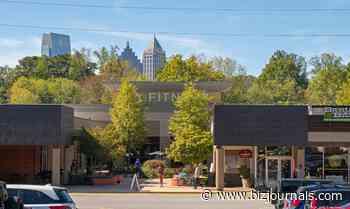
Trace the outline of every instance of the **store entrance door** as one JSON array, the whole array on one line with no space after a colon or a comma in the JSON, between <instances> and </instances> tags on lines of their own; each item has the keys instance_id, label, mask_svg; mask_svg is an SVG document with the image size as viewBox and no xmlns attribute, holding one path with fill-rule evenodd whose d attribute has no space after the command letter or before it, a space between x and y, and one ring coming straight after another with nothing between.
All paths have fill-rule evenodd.
<instances>
[{"instance_id":1,"label":"store entrance door","mask_svg":"<svg viewBox=\"0 0 350 209\"><path fill-rule=\"evenodd\" d=\"M292 162L293 158L290 156L275 156L271 157L266 157L265 161L266 165L266 177L265 181L267 186L272 188L273 190L278 188L278 184L282 178L291 178L292 176Z\"/></svg>"}]
</instances>

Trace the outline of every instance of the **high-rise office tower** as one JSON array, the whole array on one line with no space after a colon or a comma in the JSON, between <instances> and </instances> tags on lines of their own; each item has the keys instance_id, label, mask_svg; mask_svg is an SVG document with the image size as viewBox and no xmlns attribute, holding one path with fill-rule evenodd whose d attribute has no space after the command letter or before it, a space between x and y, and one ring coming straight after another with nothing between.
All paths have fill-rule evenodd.
<instances>
[{"instance_id":1,"label":"high-rise office tower","mask_svg":"<svg viewBox=\"0 0 350 209\"><path fill-rule=\"evenodd\" d=\"M143 75L149 80L155 80L156 78L156 73L161 69L164 67L166 60L166 56L165 52L162 48L155 36L154 37L149 46L144 50L142 62L143 62Z\"/></svg>"},{"instance_id":2,"label":"high-rise office tower","mask_svg":"<svg viewBox=\"0 0 350 209\"><path fill-rule=\"evenodd\" d=\"M143 70L142 69L143 67L140 61L130 46L129 41L128 41L126 45L126 47L119 57L121 60L126 61L127 61L130 68L134 69L138 72L142 74Z\"/></svg>"},{"instance_id":3,"label":"high-rise office tower","mask_svg":"<svg viewBox=\"0 0 350 209\"><path fill-rule=\"evenodd\" d=\"M41 54L50 57L52 57L60 55L70 54L71 52L71 47L70 38L68 35L53 33L44 33L42 37Z\"/></svg>"}]
</instances>

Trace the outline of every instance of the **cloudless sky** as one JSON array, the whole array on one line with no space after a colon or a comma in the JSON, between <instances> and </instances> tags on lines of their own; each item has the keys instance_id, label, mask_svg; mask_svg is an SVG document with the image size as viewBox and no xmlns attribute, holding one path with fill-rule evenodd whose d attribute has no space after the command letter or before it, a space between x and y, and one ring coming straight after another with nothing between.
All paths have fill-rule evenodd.
<instances>
[{"instance_id":1,"label":"cloudless sky","mask_svg":"<svg viewBox=\"0 0 350 209\"><path fill-rule=\"evenodd\" d=\"M256 0L247 0L241 1L223 0L219 1L207 0L178 0L174 1L154 0L143 1L139 0L108 0L104 1L92 0L64 0L60 1L42 0L42 2L49 2L85 4L108 4L116 6L110 9L80 8L28 5L4 3L0 2L0 23L57 27L89 28L115 31L132 31L128 33L112 32L92 32L27 29L12 28L0 26L0 65L7 65L14 66L19 58L29 55L40 55L40 45L42 32L54 32L70 34L73 48L87 47L94 49L102 46L117 45L121 48L125 48L125 41L130 40L131 46L139 57L153 35L132 33L138 31L161 32L214 33L284 34L339 33L350 33L349 21L350 17L350 12L275 12L271 13L251 12L239 12L177 11L156 11L121 9L115 7L122 6L179 7L229 8L236 9L300 9L335 8L339 9L350 8L350 0L271 0L266 1ZM204 53L207 57L216 56L225 56L233 58L246 67L249 74L259 74L274 51L280 48L309 58L324 52L333 52L343 57L346 62L350 61L350 37L295 37L291 38L235 37L212 37L168 35L159 34L157 36L163 48L169 56L176 53L187 55Z\"/></svg>"}]
</instances>

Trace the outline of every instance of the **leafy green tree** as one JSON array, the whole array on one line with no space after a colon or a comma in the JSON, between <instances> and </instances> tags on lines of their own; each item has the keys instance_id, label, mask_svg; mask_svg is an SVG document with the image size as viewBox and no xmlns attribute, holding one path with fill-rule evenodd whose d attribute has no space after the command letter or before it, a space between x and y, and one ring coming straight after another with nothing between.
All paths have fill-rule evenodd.
<instances>
[{"instance_id":1,"label":"leafy green tree","mask_svg":"<svg viewBox=\"0 0 350 209\"><path fill-rule=\"evenodd\" d=\"M231 87L228 91L223 93L222 96L222 100L224 103L239 104L244 104L249 103L249 101L248 92L256 78L254 76L246 75L238 75L232 77L227 80L231 82Z\"/></svg>"},{"instance_id":2,"label":"leafy green tree","mask_svg":"<svg viewBox=\"0 0 350 209\"><path fill-rule=\"evenodd\" d=\"M167 62L164 68L158 73L157 78L160 81L179 81L183 82L206 81L212 81L223 80L225 77L223 73L219 71L215 71L213 67L210 63L203 63L199 61L197 57L193 56L187 59L183 59L182 55L175 55Z\"/></svg>"},{"instance_id":3,"label":"leafy green tree","mask_svg":"<svg viewBox=\"0 0 350 209\"><path fill-rule=\"evenodd\" d=\"M312 58L311 63L313 67L312 72L312 78L310 82L309 86L306 92L307 101L311 104L326 105L332 104L332 105L336 104L337 96L337 92L342 89L343 85L347 78L347 71L346 67L342 62L342 58L333 54L325 53L318 57Z\"/></svg>"},{"instance_id":4,"label":"leafy green tree","mask_svg":"<svg viewBox=\"0 0 350 209\"><path fill-rule=\"evenodd\" d=\"M54 78L47 80L31 78L21 77L12 85L13 86L9 89L10 103L19 104L28 104L41 103L52 104L75 103L80 103L80 86L73 81L67 79L61 78Z\"/></svg>"},{"instance_id":5,"label":"leafy green tree","mask_svg":"<svg viewBox=\"0 0 350 209\"><path fill-rule=\"evenodd\" d=\"M113 97L115 93L110 89L106 87L104 80L98 75L94 76L92 76L88 77L82 81L81 82L80 84L81 88L81 103L84 104L112 104L112 97Z\"/></svg>"},{"instance_id":6,"label":"leafy green tree","mask_svg":"<svg viewBox=\"0 0 350 209\"><path fill-rule=\"evenodd\" d=\"M141 79L139 73L129 67L127 63L123 61L116 57L110 59L104 64L101 66L100 70L100 74L101 76L107 83L110 82L120 81L124 79L131 80L137 80Z\"/></svg>"},{"instance_id":7,"label":"leafy green tree","mask_svg":"<svg viewBox=\"0 0 350 209\"><path fill-rule=\"evenodd\" d=\"M116 59L117 57L118 46L114 45L111 45L109 50L107 47L101 47L100 49L96 50L93 52L98 61L97 63L99 67L103 66L105 64L110 60L112 59Z\"/></svg>"},{"instance_id":8,"label":"leafy green tree","mask_svg":"<svg viewBox=\"0 0 350 209\"><path fill-rule=\"evenodd\" d=\"M55 79L50 79L46 82L47 84L48 92L50 96L52 99L51 103L58 104L79 104L80 102L80 98L81 90L79 85L75 82L74 81L62 78L57 78Z\"/></svg>"},{"instance_id":9,"label":"leafy green tree","mask_svg":"<svg viewBox=\"0 0 350 209\"><path fill-rule=\"evenodd\" d=\"M52 57L48 57L44 56L40 57L35 56L31 57L25 57L19 60L19 63L13 71L16 78L24 76L27 77L31 77L40 79L59 78L65 78L73 80L81 80L87 77L95 74L96 68L96 64L91 61L89 53L89 50L83 48L79 51L75 51L72 55L64 55Z\"/></svg>"},{"instance_id":10,"label":"leafy green tree","mask_svg":"<svg viewBox=\"0 0 350 209\"><path fill-rule=\"evenodd\" d=\"M253 82L252 86L248 89L248 103L255 104L282 104L286 105L291 104L302 104L304 100L304 91L298 87L295 81L291 80L286 80L282 82L275 80L271 80L263 81L258 79Z\"/></svg>"},{"instance_id":11,"label":"leafy green tree","mask_svg":"<svg viewBox=\"0 0 350 209\"><path fill-rule=\"evenodd\" d=\"M290 54L284 51L276 51L272 56L260 75L253 83L251 87L248 91L248 97L249 103L256 104L297 104L304 103L304 93L308 83L306 69L306 63L304 58L294 54Z\"/></svg>"},{"instance_id":12,"label":"leafy green tree","mask_svg":"<svg viewBox=\"0 0 350 209\"><path fill-rule=\"evenodd\" d=\"M350 79L348 79L343 85L339 91L337 92L336 97L336 104L339 105L349 105L350 103Z\"/></svg>"},{"instance_id":13,"label":"leafy green tree","mask_svg":"<svg viewBox=\"0 0 350 209\"><path fill-rule=\"evenodd\" d=\"M246 68L241 65L237 63L237 61L227 57L215 57L211 59L211 63L212 63L214 69L217 71L223 72L225 75L226 76L234 76L245 75L246 73Z\"/></svg>"},{"instance_id":14,"label":"leafy green tree","mask_svg":"<svg viewBox=\"0 0 350 209\"><path fill-rule=\"evenodd\" d=\"M305 58L292 53L288 53L282 50L279 50L274 53L270 59L268 64L264 68L261 75L259 76L259 80L265 81L269 80L273 80L281 82L290 80L294 82L299 87L303 89L307 88L308 81L307 76L307 70L306 72L307 64Z\"/></svg>"},{"instance_id":15,"label":"leafy green tree","mask_svg":"<svg viewBox=\"0 0 350 209\"><path fill-rule=\"evenodd\" d=\"M112 121L111 125L109 128L108 132L116 142L114 143L121 144L125 144L127 153L136 153L140 151L140 149L144 143L146 135L146 131L144 115L144 107L143 103L137 93L135 86L126 80L124 80L121 85L118 93L113 102L113 105L110 113Z\"/></svg>"},{"instance_id":16,"label":"leafy green tree","mask_svg":"<svg viewBox=\"0 0 350 209\"><path fill-rule=\"evenodd\" d=\"M97 65L91 61L90 54L90 50L88 49L83 48L78 51L73 51L75 52L71 55L68 76L69 79L79 81L91 76L95 75L95 70L96 72Z\"/></svg>"},{"instance_id":17,"label":"leafy green tree","mask_svg":"<svg viewBox=\"0 0 350 209\"><path fill-rule=\"evenodd\" d=\"M211 112L209 108L209 98L205 93L197 89L192 85L188 85L182 93L177 99L175 103L176 111L170 120L169 129L171 133L175 138L175 139L170 145L167 151L167 156L172 160L185 163L199 163L207 159L212 153L212 144L213 146L212 137L210 131L210 124Z\"/></svg>"}]
</instances>

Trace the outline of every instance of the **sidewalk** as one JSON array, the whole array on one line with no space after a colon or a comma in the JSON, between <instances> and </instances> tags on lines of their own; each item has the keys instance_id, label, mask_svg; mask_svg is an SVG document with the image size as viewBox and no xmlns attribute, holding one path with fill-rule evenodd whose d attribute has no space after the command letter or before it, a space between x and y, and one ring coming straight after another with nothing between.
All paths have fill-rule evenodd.
<instances>
[{"instance_id":1,"label":"sidewalk","mask_svg":"<svg viewBox=\"0 0 350 209\"><path fill-rule=\"evenodd\" d=\"M144 179L140 181L141 189L141 193L180 193L187 194L196 193L200 193L207 189L212 191L216 191L215 187L199 187L196 189L193 188L193 186L170 186L170 179L164 179L164 186L160 188L159 179ZM133 178L129 177L123 180L121 184L115 185L87 185L67 186L69 192L75 195L84 194L108 193L129 193L130 185ZM233 188L225 188L224 191L250 191L253 189L238 187Z\"/></svg>"},{"instance_id":2,"label":"sidewalk","mask_svg":"<svg viewBox=\"0 0 350 209\"><path fill-rule=\"evenodd\" d=\"M153 193L200 193L204 191L205 190L209 190L214 191L217 189L214 187L199 187L196 189L193 188L193 186L170 186L169 184L171 179L164 179L164 186L160 188L159 179L146 179L142 185L141 183L142 188L142 192ZM234 187L236 188L225 188L224 191L250 191L253 189L238 187Z\"/></svg>"},{"instance_id":3,"label":"sidewalk","mask_svg":"<svg viewBox=\"0 0 350 209\"><path fill-rule=\"evenodd\" d=\"M78 194L81 193L124 193L129 192L129 188L131 183L131 177L125 177L123 181L119 184L115 185L85 185L67 186L67 189L68 187L70 193Z\"/></svg>"}]
</instances>

